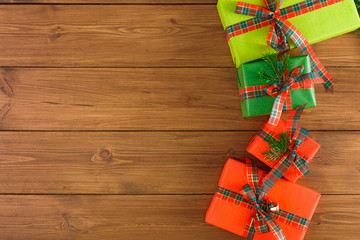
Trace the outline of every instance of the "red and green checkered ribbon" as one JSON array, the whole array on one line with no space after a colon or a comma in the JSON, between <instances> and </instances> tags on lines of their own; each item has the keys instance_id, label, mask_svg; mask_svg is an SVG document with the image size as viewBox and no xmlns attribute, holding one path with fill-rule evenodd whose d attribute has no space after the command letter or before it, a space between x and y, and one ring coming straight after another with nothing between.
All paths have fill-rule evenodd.
<instances>
[{"instance_id":1,"label":"red and green checkered ribbon","mask_svg":"<svg viewBox=\"0 0 360 240\"><path fill-rule=\"evenodd\" d=\"M261 232L263 233L271 231L275 237L275 239L282 240L287 239L277 222L285 223L302 230L306 230L309 224L309 220L281 209L277 212L272 212L271 208L275 206L273 202L266 198L265 199L267 193L279 179L278 177L272 178L270 176L271 172L264 177L262 186L260 189L260 183L257 166L250 160L246 159L246 171L248 182L248 184L243 187L241 193L234 192L228 189L218 186L215 195L215 197L244 208L254 211L254 215L248 220L244 230L244 234L249 240L253 239L256 232Z\"/></svg>"},{"instance_id":2,"label":"red and green checkered ribbon","mask_svg":"<svg viewBox=\"0 0 360 240\"><path fill-rule=\"evenodd\" d=\"M275 84L253 86L242 88L239 92L241 101L258 98L268 95L275 97L275 99L271 113L268 122L273 125L277 125L283 111L291 110L292 106L291 97L290 91L296 89L308 89L313 88L315 83L323 83L323 79L316 73L312 72L302 75L305 66L301 65L288 72L286 72L283 80L275 83Z\"/></svg>"},{"instance_id":3,"label":"red and green checkered ribbon","mask_svg":"<svg viewBox=\"0 0 360 240\"><path fill-rule=\"evenodd\" d=\"M310 44L298 29L288 21L288 19L340 2L345 0L308 0L283 8L281 6L284 0L280 0L277 6L276 5L275 0L263 0L266 7L242 2L238 2L237 5L236 13L255 17L229 26L226 29L227 41L231 38L257 29L271 25L267 40L267 44L279 52L282 53L289 51L290 47L287 38L288 37L293 41L302 54L310 54L311 66L314 72L317 72L324 81L324 86L328 89L333 89L333 84L332 77L323 66L315 54Z\"/></svg>"},{"instance_id":4,"label":"red and green checkered ribbon","mask_svg":"<svg viewBox=\"0 0 360 240\"><path fill-rule=\"evenodd\" d=\"M306 129L299 126L299 122L301 114L306 104L305 104L290 112L288 120L286 124L286 131L290 133L291 143L292 143L290 147L291 152L284 155L279 160L273 168L274 174L281 177L289 168L293 163L295 166L299 176L305 176L309 171L307 167L308 162L305 156L301 156L297 154L297 149L303 142L307 137L310 131ZM267 142L272 138L278 139L278 137L275 133L271 131L266 127L264 127L256 134L260 137Z\"/></svg>"}]
</instances>

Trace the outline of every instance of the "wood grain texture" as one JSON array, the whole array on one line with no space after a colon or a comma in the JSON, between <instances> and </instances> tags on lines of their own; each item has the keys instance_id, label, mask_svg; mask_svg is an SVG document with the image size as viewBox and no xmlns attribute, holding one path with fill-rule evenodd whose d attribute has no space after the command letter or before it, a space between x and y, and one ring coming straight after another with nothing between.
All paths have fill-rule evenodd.
<instances>
[{"instance_id":1,"label":"wood grain texture","mask_svg":"<svg viewBox=\"0 0 360 240\"><path fill-rule=\"evenodd\" d=\"M205 214L211 200L212 196L110 196L82 196L74 195L72 196L0 196L0 202L2 209L0 216L0 231L3 239L32 239L36 240L45 239L63 240L82 239L93 240L102 239L135 239L175 239L218 239L243 239L235 235L213 226L204 223ZM346 240L355 239L360 233L358 229L360 196L322 196L307 233L305 239L324 239L335 240L342 239Z\"/></svg>"},{"instance_id":2,"label":"wood grain texture","mask_svg":"<svg viewBox=\"0 0 360 240\"><path fill-rule=\"evenodd\" d=\"M67 194L210 194L214 191L217 184L224 164L228 157L239 158L245 156L251 157L245 150L246 146L255 134L255 132L192 132L188 133L146 132L103 132L99 133L77 132L1 132L0 159L1 166L0 173L0 193ZM313 132L309 135L322 146L310 166L310 173L298 182L325 194L360 194L360 178L358 157L360 153L360 142L357 132Z\"/></svg>"},{"instance_id":3,"label":"wood grain texture","mask_svg":"<svg viewBox=\"0 0 360 240\"><path fill-rule=\"evenodd\" d=\"M233 67L231 56L217 12L215 5L107 5L0 5L0 33L1 39L0 50L1 54L0 66L37 66L60 67L202 67ZM325 66L360 66L360 54L349 55L350 52L356 53L360 52L360 46L354 33L350 33L314 45L317 55Z\"/></svg>"},{"instance_id":4,"label":"wood grain texture","mask_svg":"<svg viewBox=\"0 0 360 240\"><path fill-rule=\"evenodd\" d=\"M215 0L0 0L0 145L0 239L35 240L160 239L240 239L236 235L206 224L204 218L226 159L246 156L245 147L268 117L242 118L235 71L216 9ZM335 79L335 94L326 93L320 85L316 87L318 107L304 111L300 125L312 130L310 136L322 146L309 167L311 172L298 183L323 193L305 239L316 240L355 239L359 238L360 170L360 111L357 104L360 100L360 43L353 32L313 45L315 52ZM264 170L269 168L259 163Z\"/></svg>"},{"instance_id":5,"label":"wood grain texture","mask_svg":"<svg viewBox=\"0 0 360 240\"><path fill-rule=\"evenodd\" d=\"M0 0L0 3L17 4L214 4L214 6L217 2L217 0Z\"/></svg>"},{"instance_id":6,"label":"wood grain texture","mask_svg":"<svg viewBox=\"0 0 360 240\"><path fill-rule=\"evenodd\" d=\"M13 106L3 118L0 127L4 130L258 130L266 120L268 116L242 118L235 69L221 68L207 68L203 69L183 68L111 69L50 69L6 68L0 73L12 87L13 95L10 99L0 92L0 105L12 102ZM335 93L326 92L320 83L316 87L317 107L305 110L301 120L301 125L311 130L360 130L360 112L357 104L360 100L360 86L357 78L360 74L360 68L331 69L336 80Z\"/></svg>"}]
</instances>

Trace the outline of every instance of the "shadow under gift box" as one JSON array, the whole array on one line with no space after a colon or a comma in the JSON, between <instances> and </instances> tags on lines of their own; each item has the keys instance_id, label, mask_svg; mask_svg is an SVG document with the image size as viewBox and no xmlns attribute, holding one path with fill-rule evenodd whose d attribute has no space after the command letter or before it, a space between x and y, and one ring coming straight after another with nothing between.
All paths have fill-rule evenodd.
<instances>
[{"instance_id":1,"label":"shadow under gift box","mask_svg":"<svg viewBox=\"0 0 360 240\"><path fill-rule=\"evenodd\" d=\"M305 37L311 45L312 44L340 35L353 31L360 27L360 20L355 5L354 0L343 0L345 1L328 6L288 19ZM271 26L266 26L231 38L228 43L235 67L238 68L241 64L261 58L264 53L276 51L267 44L267 37ZM235 13L237 2L241 1L261 6L265 6L263 0L218 0L217 7L220 18L224 29L229 26L252 18L251 16L247 16ZM283 2L281 9L304 1L305 0L288 0ZM290 45L291 49L295 49L295 44L290 40Z\"/></svg>"},{"instance_id":2,"label":"shadow under gift box","mask_svg":"<svg viewBox=\"0 0 360 240\"><path fill-rule=\"evenodd\" d=\"M276 82L266 83L260 81L258 76L260 71L265 65L265 60L259 60L248 63L243 64L239 67L237 71L238 83L239 89L254 86L268 84L272 84ZM243 117L248 117L262 115L271 113L275 98L269 95L267 95L262 97L251 99L241 101L241 105L242 113ZM306 108L316 107L315 91L313 87L308 89L296 89L290 90L291 102L292 108L287 110L294 109L306 103ZM308 55L303 56L291 57L289 61L289 71L303 64L304 68L302 74L310 73L311 71L310 59Z\"/></svg>"},{"instance_id":3,"label":"shadow under gift box","mask_svg":"<svg viewBox=\"0 0 360 240\"><path fill-rule=\"evenodd\" d=\"M267 196L271 201L278 204L280 209L290 212L306 219L311 220L321 195L315 191L300 185L287 181L284 179L280 179L268 193ZM253 215L254 211L227 201L214 197L206 214L206 222L241 236L243 236L244 229L247 222ZM248 184L246 173L246 164L232 159L228 159L222 172L218 186L228 189L235 192L240 192L240 191L244 185ZM302 230L282 222L278 222L285 235L287 240L300 240L304 238L306 230ZM275 239L271 232L265 233L256 233L254 239L269 240ZM262 176L264 176L265 171L259 169L258 171L261 183Z\"/></svg>"},{"instance_id":4,"label":"shadow under gift box","mask_svg":"<svg viewBox=\"0 0 360 240\"><path fill-rule=\"evenodd\" d=\"M263 139L257 135L251 140L251 141L245 150L272 168L278 161L273 161L267 160L263 154L268 148L269 144ZM309 164L321 146L309 137L307 137L304 141L298 148L296 152L299 156L303 157ZM266 123L264 124L263 129L265 128L268 129L276 135L277 135L286 131L286 121L280 118L278 125L276 126ZM297 171L296 167L292 164L283 176L283 177L292 182L296 182L298 178L302 177Z\"/></svg>"}]
</instances>

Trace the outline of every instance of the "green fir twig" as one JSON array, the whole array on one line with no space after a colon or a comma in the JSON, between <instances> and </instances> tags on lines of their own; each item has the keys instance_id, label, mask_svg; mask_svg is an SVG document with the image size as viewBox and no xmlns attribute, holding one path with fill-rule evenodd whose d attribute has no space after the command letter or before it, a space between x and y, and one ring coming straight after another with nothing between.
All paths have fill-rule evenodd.
<instances>
[{"instance_id":1,"label":"green fir twig","mask_svg":"<svg viewBox=\"0 0 360 240\"><path fill-rule=\"evenodd\" d=\"M289 55L285 54L280 58L278 60L278 55L275 53L266 53L268 54L264 54L265 63L264 67L260 70L258 75L258 79L266 84L278 82L283 81L285 72L286 72L288 68L288 64L290 57Z\"/></svg>"},{"instance_id":2,"label":"green fir twig","mask_svg":"<svg viewBox=\"0 0 360 240\"><path fill-rule=\"evenodd\" d=\"M268 141L269 146L267 150L263 153L262 153L265 157L266 160L275 161L279 160L281 157L290 152L290 148L291 142L290 136L288 132L284 132L279 134L278 133L279 140L278 140L274 138L270 138Z\"/></svg>"}]
</instances>

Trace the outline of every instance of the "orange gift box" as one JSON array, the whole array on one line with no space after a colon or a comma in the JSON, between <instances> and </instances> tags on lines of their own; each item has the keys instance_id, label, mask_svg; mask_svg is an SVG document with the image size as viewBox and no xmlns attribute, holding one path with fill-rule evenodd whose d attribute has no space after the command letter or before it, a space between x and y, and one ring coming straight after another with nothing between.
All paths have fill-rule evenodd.
<instances>
[{"instance_id":1,"label":"orange gift box","mask_svg":"<svg viewBox=\"0 0 360 240\"><path fill-rule=\"evenodd\" d=\"M284 179L279 179L279 181L271 188L267 194L267 198L273 202L278 204L280 209L284 210L304 218L311 220L321 195L317 192L300 185L287 181ZM214 197L206 214L206 222L241 236L246 237L244 233L244 229L248 220L253 217L254 211L244 207L235 204L217 197ZM239 193L244 185L248 184L246 173L246 164L232 159L228 159L224 167L218 186ZM304 238L306 230L302 230L287 224L283 222L277 221L284 233L287 240L300 240ZM256 233L253 239L270 240L276 239L270 231L265 233ZM266 173L265 171L259 169L258 172L260 180L260 183Z\"/></svg>"},{"instance_id":2,"label":"orange gift box","mask_svg":"<svg viewBox=\"0 0 360 240\"><path fill-rule=\"evenodd\" d=\"M245 150L272 168L276 165L277 161L273 161L267 160L263 154L268 148L269 144L263 139L260 136L256 135L249 144ZM320 148L320 145L307 136L303 143L297 149L296 153L303 158L309 163ZM267 123L262 127L267 129L277 135L286 131L286 120L280 119L277 126ZM283 177L292 182L296 182L296 180L302 176L297 170L293 163L288 170L284 173Z\"/></svg>"}]
</instances>

